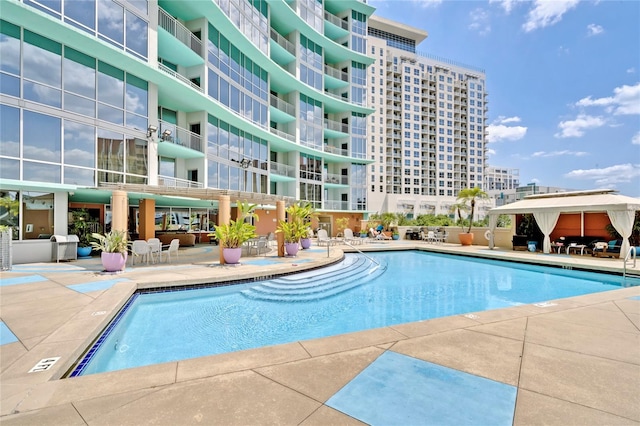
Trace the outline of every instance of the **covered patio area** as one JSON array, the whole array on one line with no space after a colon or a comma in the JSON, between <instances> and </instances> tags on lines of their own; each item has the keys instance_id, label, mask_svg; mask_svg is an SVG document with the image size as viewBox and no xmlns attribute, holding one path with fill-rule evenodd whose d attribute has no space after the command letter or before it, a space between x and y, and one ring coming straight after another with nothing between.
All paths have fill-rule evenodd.
<instances>
[{"instance_id":1,"label":"covered patio area","mask_svg":"<svg viewBox=\"0 0 640 426\"><path fill-rule=\"evenodd\" d=\"M640 199L617 194L615 190L607 189L598 190L578 191L559 193L531 195L520 201L495 208L488 212L490 231L489 248L494 248L494 234L498 216L502 214L532 214L538 226L544 235L543 248L543 253L551 253L551 235L557 224L561 214L580 214L581 220L580 230L581 236L584 236L584 217L585 213L605 212L614 228L622 237L621 258L625 256L630 247L629 238L632 233L636 212L640 210Z\"/></svg>"}]
</instances>

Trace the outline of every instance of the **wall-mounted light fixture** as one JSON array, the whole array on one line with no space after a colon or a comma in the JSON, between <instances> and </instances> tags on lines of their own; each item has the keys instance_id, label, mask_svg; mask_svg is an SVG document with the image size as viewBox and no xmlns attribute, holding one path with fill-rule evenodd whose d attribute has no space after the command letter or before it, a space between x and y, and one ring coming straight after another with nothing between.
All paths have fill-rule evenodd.
<instances>
[{"instance_id":1,"label":"wall-mounted light fixture","mask_svg":"<svg viewBox=\"0 0 640 426\"><path fill-rule=\"evenodd\" d=\"M167 129L163 131L162 136L162 140L166 140L170 139L172 132L170 129Z\"/></svg>"},{"instance_id":2,"label":"wall-mounted light fixture","mask_svg":"<svg viewBox=\"0 0 640 426\"><path fill-rule=\"evenodd\" d=\"M249 159L243 158L240 162L240 164L242 167L243 168L248 168L251 162Z\"/></svg>"},{"instance_id":3,"label":"wall-mounted light fixture","mask_svg":"<svg viewBox=\"0 0 640 426\"><path fill-rule=\"evenodd\" d=\"M154 133L158 130L157 126L151 125L149 125L147 131L147 136L149 139L152 135Z\"/></svg>"}]
</instances>

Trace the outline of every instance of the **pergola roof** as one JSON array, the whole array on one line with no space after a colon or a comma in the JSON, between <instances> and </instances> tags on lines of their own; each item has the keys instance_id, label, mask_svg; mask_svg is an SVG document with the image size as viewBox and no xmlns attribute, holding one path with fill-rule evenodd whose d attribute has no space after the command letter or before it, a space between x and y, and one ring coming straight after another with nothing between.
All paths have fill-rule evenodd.
<instances>
[{"instance_id":1,"label":"pergola roof","mask_svg":"<svg viewBox=\"0 0 640 426\"><path fill-rule=\"evenodd\" d=\"M578 191L559 193L540 194L527 196L523 200L491 209L488 213L489 215L510 214L518 214L542 212L555 211L562 213L597 212L610 211L636 211L640 210L640 198L635 198L617 194L615 190L606 189L600 190Z\"/></svg>"}]
</instances>

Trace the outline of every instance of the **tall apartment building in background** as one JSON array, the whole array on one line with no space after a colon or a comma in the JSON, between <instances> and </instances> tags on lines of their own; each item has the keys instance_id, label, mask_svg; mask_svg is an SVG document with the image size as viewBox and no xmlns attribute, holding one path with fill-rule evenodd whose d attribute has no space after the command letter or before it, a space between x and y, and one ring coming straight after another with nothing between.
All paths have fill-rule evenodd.
<instances>
[{"instance_id":1,"label":"tall apartment building in background","mask_svg":"<svg viewBox=\"0 0 640 426\"><path fill-rule=\"evenodd\" d=\"M485 169L485 190L494 201L495 199L495 205L499 206L516 201L515 194L515 190L520 186L519 169L491 166L487 166Z\"/></svg>"},{"instance_id":2,"label":"tall apartment building in background","mask_svg":"<svg viewBox=\"0 0 640 426\"><path fill-rule=\"evenodd\" d=\"M18 262L25 251L32 259L50 256L49 235L66 233L70 209L86 207L103 226L108 222L111 190L114 186L128 192L130 232L135 232L138 202L154 197L156 210L188 218L198 217L198 223L215 222L217 200L198 198L194 189L214 189L310 201L330 222L336 213L361 218L367 207L366 166L370 162L366 149L367 116L373 111L367 106L367 68L373 61L366 46L367 20L375 9L364 1L262 0L85 0L3 0L0 27L0 197L3 201L1 222L15 227L14 260ZM189 198L168 196L169 187L181 187ZM147 185L143 193L129 185Z\"/></svg>"},{"instance_id":3,"label":"tall apartment building in background","mask_svg":"<svg viewBox=\"0 0 640 426\"><path fill-rule=\"evenodd\" d=\"M421 214L448 214L460 190L469 187L484 187L484 170L486 163L486 136L487 96L484 70L433 57L416 52L416 47L428 36L427 32L376 16L369 18L368 39L368 54L376 60L368 69L370 105L374 110L368 121L367 131L368 143L368 158L375 162L369 166L367 192L369 210L375 212L404 212L411 218ZM488 206L482 206L481 215Z\"/></svg>"}]
</instances>

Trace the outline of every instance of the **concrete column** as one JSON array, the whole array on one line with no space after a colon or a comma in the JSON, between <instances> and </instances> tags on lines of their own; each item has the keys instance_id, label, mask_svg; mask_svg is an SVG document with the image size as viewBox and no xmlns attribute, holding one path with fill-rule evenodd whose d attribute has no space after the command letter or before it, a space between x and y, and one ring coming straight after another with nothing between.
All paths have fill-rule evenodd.
<instances>
[{"instance_id":1,"label":"concrete column","mask_svg":"<svg viewBox=\"0 0 640 426\"><path fill-rule=\"evenodd\" d=\"M276 222L278 223L285 220L285 201L276 201ZM277 247L278 257L285 257L284 242L284 236L281 232L276 233Z\"/></svg>"},{"instance_id":2,"label":"concrete column","mask_svg":"<svg viewBox=\"0 0 640 426\"><path fill-rule=\"evenodd\" d=\"M127 233L128 229L128 199L126 191L117 190L112 191L111 204L111 208L112 216L111 229L121 231Z\"/></svg>"},{"instance_id":3,"label":"concrete column","mask_svg":"<svg viewBox=\"0 0 640 426\"><path fill-rule=\"evenodd\" d=\"M139 238L142 239L147 240L155 237L155 199L141 199L139 203Z\"/></svg>"},{"instance_id":4,"label":"concrete column","mask_svg":"<svg viewBox=\"0 0 640 426\"><path fill-rule=\"evenodd\" d=\"M218 198L218 225L225 225L230 223L231 208L230 207L230 197L227 195L220 195ZM223 246L221 242L219 245L219 262L221 265L225 264L223 256Z\"/></svg>"}]
</instances>

